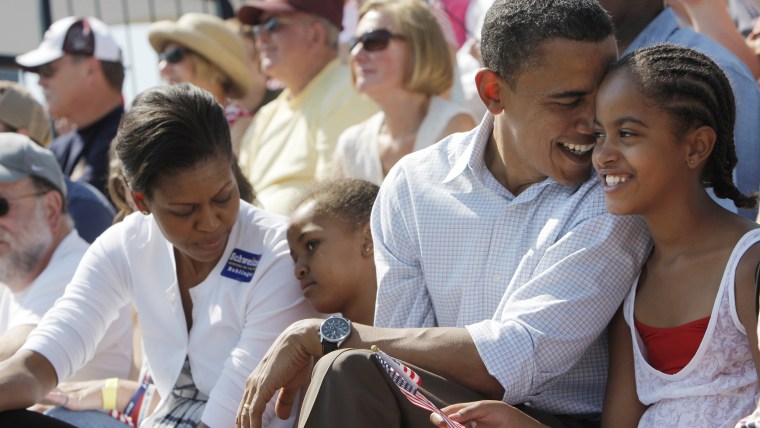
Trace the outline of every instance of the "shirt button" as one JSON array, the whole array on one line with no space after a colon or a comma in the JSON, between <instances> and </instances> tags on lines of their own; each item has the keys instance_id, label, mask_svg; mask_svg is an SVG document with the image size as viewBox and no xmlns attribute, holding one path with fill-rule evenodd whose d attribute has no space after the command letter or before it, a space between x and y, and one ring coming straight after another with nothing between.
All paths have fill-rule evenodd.
<instances>
[{"instance_id":1,"label":"shirt button","mask_svg":"<svg viewBox=\"0 0 760 428\"><path fill-rule=\"evenodd\" d=\"M498 274L494 274L493 276L492 274L492 282L497 282L501 280L502 278L502 276Z\"/></svg>"}]
</instances>

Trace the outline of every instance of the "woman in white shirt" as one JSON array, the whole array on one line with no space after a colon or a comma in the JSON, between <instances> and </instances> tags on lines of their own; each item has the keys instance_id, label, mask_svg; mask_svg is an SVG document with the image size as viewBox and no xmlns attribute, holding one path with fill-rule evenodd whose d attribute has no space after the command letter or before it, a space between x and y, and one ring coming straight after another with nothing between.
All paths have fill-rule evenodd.
<instances>
[{"instance_id":1,"label":"woman in white shirt","mask_svg":"<svg viewBox=\"0 0 760 428\"><path fill-rule=\"evenodd\" d=\"M221 107L208 92L186 84L151 89L138 96L123 120L116 138L116 147L132 197L139 210L105 232L89 249L64 295L46 315L17 354L0 365L0 410L24 408L40 400L57 383L88 361L110 322L122 306L134 304L142 329L145 358L161 401L143 426L174 426L178 417L195 426L232 426L247 376L279 333L294 321L313 315L292 274L293 268L286 239L286 219L265 212L240 200L234 173L229 129ZM117 410L128 398L103 389L102 402ZM12 424L0 415L0 425Z\"/></svg>"},{"instance_id":2,"label":"woman in white shirt","mask_svg":"<svg viewBox=\"0 0 760 428\"><path fill-rule=\"evenodd\" d=\"M453 86L453 61L446 42L437 21L425 2L414 0L369 0L362 6L355 36L350 43L350 66L355 87L378 104L382 111L363 122L349 128L340 136L333 161L336 177L361 178L379 185L392 166L404 155L428 146L453 133L471 130L476 124L466 108L440 96Z\"/></svg>"}]
</instances>

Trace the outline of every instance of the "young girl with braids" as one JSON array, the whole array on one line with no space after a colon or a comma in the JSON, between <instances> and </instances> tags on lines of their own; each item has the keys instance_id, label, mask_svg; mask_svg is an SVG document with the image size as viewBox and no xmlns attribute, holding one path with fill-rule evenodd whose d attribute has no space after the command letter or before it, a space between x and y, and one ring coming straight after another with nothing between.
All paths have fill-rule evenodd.
<instances>
[{"instance_id":1,"label":"young girl with braids","mask_svg":"<svg viewBox=\"0 0 760 428\"><path fill-rule=\"evenodd\" d=\"M731 178L737 162L733 141L735 106L730 84L718 66L700 52L672 45L661 45L634 51L613 65L597 93L596 145L592 162L603 182L608 210L615 215L641 215L646 222L653 240L652 252L609 329L610 367L601 426L630 427L732 427L741 417L752 412L758 400L758 366L756 274L760 260L760 226L718 206L704 190L711 186L718 197L731 199L737 207L755 207L757 197L740 194ZM521 412L501 402L480 402L450 406L444 410L455 420L467 423L476 422L477 428L538 425Z\"/></svg>"}]
</instances>

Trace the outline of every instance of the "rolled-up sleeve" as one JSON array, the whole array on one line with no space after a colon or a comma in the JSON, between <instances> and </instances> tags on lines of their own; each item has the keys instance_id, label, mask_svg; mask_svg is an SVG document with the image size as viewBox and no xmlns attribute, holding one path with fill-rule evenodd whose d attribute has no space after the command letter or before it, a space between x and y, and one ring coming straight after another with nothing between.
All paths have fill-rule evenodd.
<instances>
[{"instance_id":1,"label":"rolled-up sleeve","mask_svg":"<svg viewBox=\"0 0 760 428\"><path fill-rule=\"evenodd\" d=\"M648 233L637 218L602 215L585 221L566 234L541 255L529 254L525 257L541 257L531 279L515 289L500 302L500 306L509 308L498 312L501 318L486 320L466 326L473 339L488 370L505 388L503 400L509 403L529 402L577 364L592 344L597 341L622 301L639 271L649 249Z\"/></svg>"}]
</instances>

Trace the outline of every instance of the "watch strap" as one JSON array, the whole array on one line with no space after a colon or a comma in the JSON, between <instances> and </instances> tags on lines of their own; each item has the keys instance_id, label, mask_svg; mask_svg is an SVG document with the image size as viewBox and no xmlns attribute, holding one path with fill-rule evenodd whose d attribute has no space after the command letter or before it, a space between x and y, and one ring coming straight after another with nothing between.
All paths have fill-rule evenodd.
<instances>
[{"instance_id":1,"label":"watch strap","mask_svg":"<svg viewBox=\"0 0 760 428\"><path fill-rule=\"evenodd\" d=\"M338 344L333 342L328 341L323 339L321 342L322 346L323 356L338 349Z\"/></svg>"}]
</instances>

